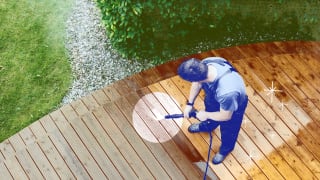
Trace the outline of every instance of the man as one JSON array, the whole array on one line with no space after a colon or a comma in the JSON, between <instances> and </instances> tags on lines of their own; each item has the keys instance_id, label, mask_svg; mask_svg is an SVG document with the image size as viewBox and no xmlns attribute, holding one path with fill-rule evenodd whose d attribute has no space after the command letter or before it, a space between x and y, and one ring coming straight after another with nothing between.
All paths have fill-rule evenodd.
<instances>
[{"instance_id":1,"label":"man","mask_svg":"<svg viewBox=\"0 0 320 180\"><path fill-rule=\"evenodd\" d=\"M203 89L205 93L204 103L205 105L205 110L201 110L196 113L196 118L201 121L189 126L188 131L192 133L205 132L211 133L216 128L220 125L221 135L221 145L218 153L213 158L212 162L215 164L221 163L225 158L234 148L238 136L245 111L248 102L248 98L246 94L244 82L242 78L229 62L220 57L209 57L202 61L193 58L186 61L181 64L178 69L178 73L180 77L192 83L188 100L184 112L184 117L189 118L189 114L193 108L193 104L201 89Z\"/></svg>"}]
</instances>

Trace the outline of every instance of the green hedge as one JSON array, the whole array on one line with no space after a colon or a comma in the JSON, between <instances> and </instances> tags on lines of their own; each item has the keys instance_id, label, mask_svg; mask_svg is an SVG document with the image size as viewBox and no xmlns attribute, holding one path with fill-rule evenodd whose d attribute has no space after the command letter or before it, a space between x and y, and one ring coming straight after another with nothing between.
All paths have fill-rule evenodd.
<instances>
[{"instance_id":1,"label":"green hedge","mask_svg":"<svg viewBox=\"0 0 320 180\"><path fill-rule=\"evenodd\" d=\"M319 2L315 1L305 2L297 1L261 1L257 2L253 0L242 1L220 0L213 1L209 0L196 1L194 0L147 0L143 1L131 0L97 0L97 3L101 10L107 31L107 34L115 48L124 56L128 58L148 59L158 63L175 56L179 57L184 53L196 53L191 51L206 50L203 48L216 48L233 45L263 41L300 39L315 39L310 25L317 26L319 25L318 17L319 13L316 7L319 7ZM198 49L194 48L202 42L207 45Z\"/></svg>"}]
</instances>

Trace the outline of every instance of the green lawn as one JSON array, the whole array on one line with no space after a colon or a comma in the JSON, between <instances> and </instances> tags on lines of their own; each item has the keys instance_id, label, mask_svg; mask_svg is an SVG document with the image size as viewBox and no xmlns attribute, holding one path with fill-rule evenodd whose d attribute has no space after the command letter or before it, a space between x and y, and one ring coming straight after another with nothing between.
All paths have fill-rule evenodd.
<instances>
[{"instance_id":1,"label":"green lawn","mask_svg":"<svg viewBox=\"0 0 320 180\"><path fill-rule=\"evenodd\" d=\"M15 133L54 109L58 105L70 86L71 80L71 70L64 44L65 27L64 25L67 14L70 10L73 0L22 0L18 1L0 0L0 104L0 142L9 137Z\"/></svg>"}]
</instances>

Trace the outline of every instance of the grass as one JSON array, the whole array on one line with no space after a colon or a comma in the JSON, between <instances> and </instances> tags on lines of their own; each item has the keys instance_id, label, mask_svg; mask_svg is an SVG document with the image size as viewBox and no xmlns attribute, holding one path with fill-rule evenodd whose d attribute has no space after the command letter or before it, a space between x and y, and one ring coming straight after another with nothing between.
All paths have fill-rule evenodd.
<instances>
[{"instance_id":1,"label":"grass","mask_svg":"<svg viewBox=\"0 0 320 180\"><path fill-rule=\"evenodd\" d=\"M72 4L72 0L58 0L54 1L50 0L26 0L16 1L0 0L0 67L0 142L17 132L54 109L58 105L70 86L71 80L71 69L64 45L64 23L68 13Z\"/></svg>"}]
</instances>

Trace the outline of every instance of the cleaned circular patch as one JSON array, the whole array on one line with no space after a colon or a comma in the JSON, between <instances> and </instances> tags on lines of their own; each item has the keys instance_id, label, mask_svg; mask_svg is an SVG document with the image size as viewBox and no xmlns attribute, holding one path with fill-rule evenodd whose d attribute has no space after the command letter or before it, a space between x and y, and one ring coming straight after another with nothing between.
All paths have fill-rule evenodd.
<instances>
[{"instance_id":1,"label":"cleaned circular patch","mask_svg":"<svg viewBox=\"0 0 320 180\"><path fill-rule=\"evenodd\" d=\"M149 142L158 143L166 142L172 138L180 131L180 127L182 126L183 118L165 119L164 116L170 114L180 114L182 113L180 109L179 105L175 99L169 95L165 93L159 92L155 92L146 95L141 98L136 104L134 108L132 116L133 120L133 125L136 130L141 137Z\"/></svg>"}]
</instances>

